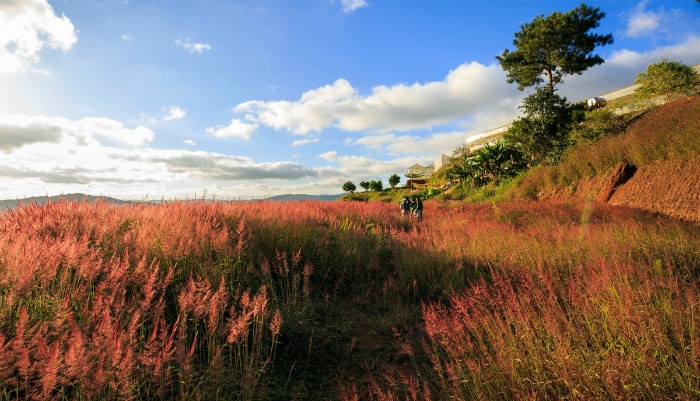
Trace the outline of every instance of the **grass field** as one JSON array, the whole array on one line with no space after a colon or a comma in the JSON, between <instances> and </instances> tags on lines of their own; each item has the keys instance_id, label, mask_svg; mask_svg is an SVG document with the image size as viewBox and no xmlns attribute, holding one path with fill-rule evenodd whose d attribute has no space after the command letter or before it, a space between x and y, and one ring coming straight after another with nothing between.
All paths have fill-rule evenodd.
<instances>
[{"instance_id":1,"label":"grass field","mask_svg":"<svg viewBox=\"0 0 700 401\"><path fill-rule=\"evenodd\" d=\"M107 204L68 201L21 207L0 218L0 361L1 399L388 399L621 398L698 398L699 392L700 330L697 323L700 229L693 225L605 205L523 201L494 204L427 203L424 222L401 218L395 205L378 202L244 202L222 203L179 202L157 205L112 206Z\"/></svg>"}]
</instances>

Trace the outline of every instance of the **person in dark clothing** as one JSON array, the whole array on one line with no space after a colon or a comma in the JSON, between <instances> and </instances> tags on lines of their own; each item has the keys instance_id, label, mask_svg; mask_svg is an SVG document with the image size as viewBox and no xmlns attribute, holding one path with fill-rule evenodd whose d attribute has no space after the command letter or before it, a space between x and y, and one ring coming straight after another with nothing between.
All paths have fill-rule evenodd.
<instances>
[{"instance_id":1,"label":"person in dark clothing","mask_svg":"<svg viewBox=\"0 0 700 401\"><path fill-rule=\"evenodd\" d=\"M409 196L404 196L400 204L401 215L403 216L407 216L410 212L410 201L408 197Z\"/></svg>"}]
</instances>

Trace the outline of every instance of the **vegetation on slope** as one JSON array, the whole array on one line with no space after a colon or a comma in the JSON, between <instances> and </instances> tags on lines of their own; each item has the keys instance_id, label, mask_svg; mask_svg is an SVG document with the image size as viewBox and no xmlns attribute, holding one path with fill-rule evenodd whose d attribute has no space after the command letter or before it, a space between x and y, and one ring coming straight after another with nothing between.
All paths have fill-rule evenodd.
<instances>
[{"instance_id":1,"label":"vegetation on slope","mask_svg":"<svg viewBox=\"0 0 700 401\"><path fill-rule=\"evenodd\" d=\"M622 134L605 135L592 142L579 142L566 153L560 163L550 166L538 166L527 173L522 184L515 192L521 196L535 198L539 195L566 190L573 192L579 182L606 174L619 163L627 162L639 167L662 161L673 160L679 161L700 159L700 97L696 96L679 100L648 111L644 117L634 120Z\"/></svg>"}]
</instances>

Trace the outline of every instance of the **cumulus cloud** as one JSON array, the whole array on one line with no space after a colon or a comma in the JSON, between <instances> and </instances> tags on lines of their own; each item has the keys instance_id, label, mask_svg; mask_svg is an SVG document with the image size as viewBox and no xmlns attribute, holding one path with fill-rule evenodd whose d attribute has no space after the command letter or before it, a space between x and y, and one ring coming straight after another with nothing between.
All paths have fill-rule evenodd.
<instances>
[{"instance_id":1,"label":"cumulus cloud","mask_svg":"<svg viewBox=\"0 0 700 401\"><path fill-rule=\"evenodd\" d=\"M288 182L318 179L321 175L336 174L330 170L325 172L293 162L257 163L249 158L202 151L156 149L145 146L135 147L133 145L147 145L153 138L153 132L143 127L129 128L116 121L105 118L88 118L73 120L63 118L0 113L0 151L4 153L0 161L0 196L11 197L21 194L30 196L48 193L86 192L107 194L126 199L137 199L149 194L162 194L170 197L199 188L215 185L223 188L233 182L278 180ZM233 193L224 193L219 189L220 194L234 197Z\"/></svg>"},{"instance_id":2,"label":"cumulus cloud","mask_svg":"<svg viewBox=\"0 0 700 401\"><path fill-rule=\"evenodd\" d=\"M251 138L252 134L260 127L256 124L245 123L239 119L232 119L228 126L218 126L206 129L206 132L218 138L224 138L233 137L247 140Z\"/></svg>"},{"instance_id":3,"label":"cumulus cloud","mask_svg":"<svg viewBox=\"0 0 700 401\"><path fill-rule=\"evenodd\" d=\"M189 139L187 140L183 140L182 142L187 145L192 146L196 146L196 142L193 140Z\"/></svg>"},{"instance_id":4,"label":"cumulus cloud","mask_svg":"<svg viewBox=\"0 0 700 401\"><path fill-rule=\"evenodd\" d=\"M635 38L646 35L652 34L660 28L663 16L662 12L654 12L646 10L646 6L649 0L645 0L637 4L635 8L629 13L627 21L625 35L631 37Z\"/></svg>"},{"instance_id":5,"label":"cumulus cloud","mask_svg":"<svg viewBox=\"0 0 700 401\"><path fill-rule=\"evenodd\" d=\"M256 101L250 101L239 104L233 110L239 113L247 113L245 119L277 129L285 129L293 133L301 135L314 131L318 132L328 127L333 123L336 113L349 105L355 95L355 90L347 80L339 79L332 84L313 90L305 92L297 102L286 101L274 101L270 102Z\"/></svg>"},{"instance_id":6,"label":"cumulus cloud","mask_svg":"<svg viewBox=\"0 0 700 401\"><path fill-rule=\"evenodd\" d=\"M0 4L0 63L0 73L12 73L25 71L40 60L40 53L44 46L65 51L69 50L77 42L77 35L74 27L69 18L64 15L58 17L47 0L2 0Z\"/></svg>"},{"instance_id":7,"label":"cumulus cloud","mask_svg":"<svg viewBox=\"0 0 700 401\"><path fill-rule=\"evenodd\" d=\"M172 106L163 110L167 112L167 114L162 119L166 121L183 119L186 115L186 111L183 109L177 106Z\"/></svg>"},{"instance_id":8,"label":"cumulus cloud","mask_svg":"<svg viewBox=\"0 0 700 401\"><path fill-rule=\"evenodd\" d=\"M84 118L75 122L64 119L56 119L61 122L63 130L77 134L86 138L93 138L101 142L106 140L111 144L115 143L123 145L138 146L151 142L154 138L154 132L148 128L141 126L134 128L127 128L120 122L107 118Z\"/></svg>"},{"instance_id":9,"label":"cumulus cloud","mask_svg":"<svg viewBox=\"0 0 700 401\"><path fill-rule=\"evenodd\" d=\"M88 118L73 120L63 118L0 113L0 150L4 156L0 160L0 197L28 196L76 192L97 193L125 199L142 199L146 196L157 197L189 196L198 189L207 188L211 195L229 198L259 196L293 192L300 193L336 193L349 177L360 179L381 179L389 174L404 171L406 166L417 162L430 163L431 159L414 156L385 160L356 156L339 156L336 150L318 156L334 163L334 167L311 167L288 161L260 163L246 157L204 151L156 149L147 146L154 136L151 131L141 127L127 127L119 122L105 118ZM394 138L394 142L400 142L401 138Z\"/></svg>"},{"instance_id":10,"label":"cumulus cloud","mask_svg":"<svg viewBox=\"0 0 700 401\"><path fill-rule=\"evenodd\" d=\"M215 170L200 171L197 177L209 180L223 180L227 181L234 180L255 180L268 179L295 180L315 177L319 174L315 170L298 163L288 162L277 162L273 163L266 163L243 165L239 165L234 168L223 168Z\"/></svg>"},{"instance_id":11,"label":"cumulus cloud","mask_svg":"<svg viewBox=\"0 0 700 401\"><path fill-rule=\"evenodd\" d=\"M364 0L341 0L342 9L344 13L351 13L360 8L367 7L369 4Z\"/></svg>"},{"instance_id":12,"label":"cumulus cloud","mask_svg":"<svg viewBox=\"0 0 700 401\"><path fill-rule=\"evenodd\" d=\"M637 52L624 49L613 53L606 63L618 66L628 67L637 69L641 67L645 68L649 63L658 61L664 58L680 61L690 65L700 63L700 52L697 51L700 49L700 36L688 36L685 41L672 45L658 47L652 50L645 52Z\"/></svg>"},{"instance_id":13,"label":"cumulus cloud","mask_svg":"<svg viewBox=\"0 0 700 401\"><path fill-rule=\"evenodd\" d=\"M603 95L613 90L619 89L633 84L637 73L644 71L650 63L657 62L664 58L692 65L700 64L700 53L696 50L700 48L700 36L688 36L685 41L673 45L657 47L650 51L642 52L623 49L616 51L605 57L605 63L587 70L584 74L567 77L561 88L561 94L568 97L570 101L584 100L591 97Z\"/></svg>"},{"instance_id":14,"label":"cumulus cloud","mask_svg":"<svg viewBox=\"0 0 700 401\"><path fill-rule=\"evenodd\" d=\"M339 156L334 161L339 164L337 171L342 177L358 177L358 179L376 179L396 173L406 171L407 167L416 163L429 164L433 162L437 157L418 157L413 156L397 158L389 160L379 160L364 156L348 155L350 156Z\"/></svg>"},{"instance_id":15,"label":"cumulus cloud","mask_svg":"<svg viewBox=\"0 0 700 401\"><path fill-rule=\"evenodd\" d=\"M30 122L26 124L18 125L12 123L8 121L2 121L0 124L0 150L7 153L13 150L29 144L45 142L50 143L56 143L60 141L61 137L61 131L58 127L44 124L43 122Z\"/></svg>"},{"instance_id":16,"label":"cumulus cloud","mask_svg":"<svg viewBox=\"0 0 700 401\"><path fill-rule=\"evenodd\" d=\"M192 178L200 180L228 181L243 180L277 179L292 180L313 177L319 174L314 170L297 163L287 162L265 163L255 163L248 158L239 156L230 156L216 153L200 151L167 151L150 149L150 150L126 157L129 161L162 164L170 173L185 174Z\"/></svg>"},{"instance_id":17,"label":"cumulus cloud","mask_svg":"<svg viewBox=\"0 0 700 401\"><path fill-rule=\"evenodd\" d=\"M8 135L0 135L0 149L10 150L23 145L34 143L54 143L60 140L68 140L75 143L86 144L103 142L123 146L140 146L152 141L154 137L154 132L145 127L127 128L120 122L106 118L96 118L90 117L77 120L71 120L59 117L31 116L20 114L10 114L0 113L0 130Z\"/></svg>"},{"instance_id":18,"label":"cumulus cloud","mask_svg":"<svg viewBox=\"0 0 700 401\"><path fill-rule=\"evenodd\" d=\"M515 87L507 84L504 73L499 65L486 66L475 62L462 65L449 73L443 81L423 83L415 83L411 85L399 84L390 87L380 86L373 88L371 94L362 97L346 79L338 79L334 83L306 92L296 101L247 101L236 106L233 111L245 114L245 120L277 129L284 129L295 134L302 135L334 127L353 132L366 131L382 132L415 130L452 122L479 113L499 113L507 109L512 112L514 100L522 97Z\"/></svg>"},{"instance_id":19,"label":"cumulus cloud","mask_svg":"<svg viewBox=\"0 0 700 401\"><path fill-rule=\"evenodd\" d=\"M146 144L153 139L153 132L144 127L128 128L119 122L105 118L84 118L76 121L58 117L33 116L0 113L0 148L4 153L4 157L0 159L0 188L11 188L16 195L22 189L31 190L35 195L47 191L37 191L37 188L47 189L55 184L59 193L71 189L71 185L81 186L96 183L109 183L121 185L127 182L152 181L156 177L147 166L134 166L114 159L111 155L120 153L124 155L134 151L135 146ZM74 192L80 191L75 187Z\"/></svg>"},{"instance_id":20,"label":"cumulus cloud","mask_svg":"<svg viewBox=\"0 0 700 401\"><path fill-rule=\"evenodd\" d=\"M451 154L453 150L463 144L470 132L460 131L453 131L451 132L430 134L426 136L416 135L399 135L392 133L388 134L367 136L360 138L348 140L350 144L363 146L369 149L380 150L386 152L390 155L430 155ZM481 132L476 129L473 133Z\"/></svg>"},{"instance_id":21,"label":"cumulus cloud","mask_svg":"<svg viewBox=\"0 0 700 401\"><path fill-rule=\"evenodd\" d=\"M184 41L178 38L175 42L175 44L187 50L191 53L195 53L202 54L206 50L211 50L212 46L207 43L193 43L190 38L185 39Z\"/></svg>"}]
</instances>

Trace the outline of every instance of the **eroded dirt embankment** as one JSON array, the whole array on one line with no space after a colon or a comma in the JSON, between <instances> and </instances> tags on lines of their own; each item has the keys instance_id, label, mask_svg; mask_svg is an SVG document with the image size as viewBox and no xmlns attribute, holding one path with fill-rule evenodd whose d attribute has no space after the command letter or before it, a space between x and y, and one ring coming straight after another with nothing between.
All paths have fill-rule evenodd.
<instances>
[{"instance_id":1,"label":"eroded dirt embankment","mask_svg":"<svg viewBox=\"0 0 700 401\"><path fill-rule=\"evenodd\" d=\"M622 205L700 224L700 157L696 156L700 151L700 97L695 96L681 99L652 110L637 119L628 127L623 140L616 140L613 136L608 143L604 139L599 144L602 153L608 152L608 156L617 154L619 160L642 160L657 156L657 162L643 162L637 166L631 163L621 163L606 173L598 175L588 180L579 181L573 191L560 189L548 197L573 198L580 200L591 199L597 202L606 202L613 205ZM638 157L627 155L627 151L634 153Z\"/></svg>"},{"instance_id":2,"label":"eroded dirt embankment","mask_svg":"<svg viewBox=\"0 0 700 401\"><path fill-rule=\"evenodd\" d=\"M700 224L700 160L690 160L681 161L660 161L650 165L630 168L621 163L606 176L596 177L588 181L579 183L572 197L582 200L588 198L593 199L597 202L607 202L613 205L622 205L665 215Z\"/></svg>"},{"instance_id":3,"label":"eroded dirt embankment","mask_svg":"<svg viewBox=\"0 0 700 401\"><path fill-rule=\"evenodd\" d=\"M658 162L648 166L639 167L631 177L614 191L608 202L614 205L623 205L667 215L673 217L695 222L700 224L700 160L687 160L683 162L673 161Z\"/></svg>"}]
</instances>

